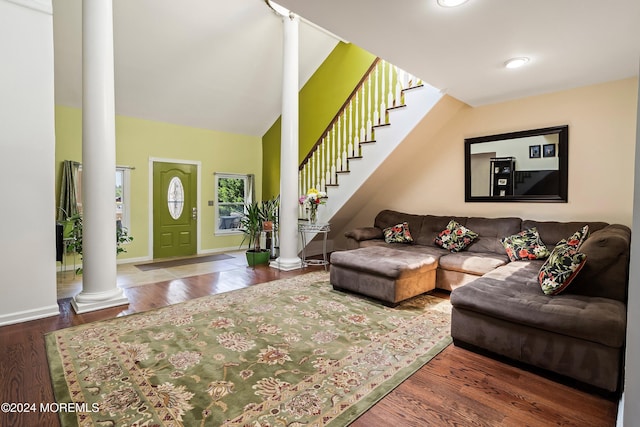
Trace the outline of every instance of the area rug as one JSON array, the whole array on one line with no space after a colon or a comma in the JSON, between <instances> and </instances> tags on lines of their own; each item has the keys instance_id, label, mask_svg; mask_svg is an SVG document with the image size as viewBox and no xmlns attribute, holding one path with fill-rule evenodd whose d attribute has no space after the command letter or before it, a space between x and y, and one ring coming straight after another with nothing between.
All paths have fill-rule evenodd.
<instances>
[{"instance_id":1,"label":"area rug","mask_svg":"<svg viewBox=\"0 0 640 427\"><path fill-rule=\"evenodd\" d=\"M274 281L231 292L201 298L155 310L52 332L46 336L47 351L56 401L73 410L60 412L62 426L294 426L347 425L450 344L450 301L427 295L416 297L391 308L365 298L332 290L327 272L314 272L293 278Z\"/></svg>"},{"instance_id":2,"label":"area rug","mask_svg":"<svg viewBox=\"0 0 640 427\"><path fill-rule=\"evenodd\" d=\"M144 271L174 267L215 261L230 259L233 257L225 254L214 254L212 255L188 258L184 258L164 261L142 264L135 265L139 270Z\"/></svg>"}]
</instances>

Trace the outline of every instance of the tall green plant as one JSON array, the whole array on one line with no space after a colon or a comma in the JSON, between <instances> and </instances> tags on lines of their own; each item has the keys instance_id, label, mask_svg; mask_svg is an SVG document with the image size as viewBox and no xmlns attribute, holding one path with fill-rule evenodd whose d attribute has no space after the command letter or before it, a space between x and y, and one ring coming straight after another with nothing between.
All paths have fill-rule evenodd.
<instances>
[{"instance_id":1,"label":"tall green plant","mask_svg":"<svg viewBox=\"0 0 640 427\"><path fill-rule=\"evenodd\" d=\"M68 234L64 236L69 242L67 246L69 252L74 252L80 255L80 259L82 260L83 254L83 222L81 214L77 214L67 218L66 222L70 225ZM116 255L127 251L123 244L133 242L133 236L129 236L127 227L116 227ZM75 272L79 274L82 272L82 268L78 268Z\"/></svg>"},{"instance_id":2,"label":"tall green plant","mask_svg":"<svg viewBox=\"0 0 640 427\"><path fill-rule=\"evenodd\" d=\"M253 251L260 252L260 236L263 226L263 213L262 202L257 202L245 203L245 214L240 220L240 229L245 234L240 246L242 246L247 239L249 248L253 247Z\"/></svg>"}]
</instances>

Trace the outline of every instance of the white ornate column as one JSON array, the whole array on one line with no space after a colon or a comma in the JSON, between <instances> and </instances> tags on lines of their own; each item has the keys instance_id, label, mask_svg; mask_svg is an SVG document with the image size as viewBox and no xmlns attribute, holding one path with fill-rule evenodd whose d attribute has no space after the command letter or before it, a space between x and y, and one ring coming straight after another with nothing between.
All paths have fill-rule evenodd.
<instances>
[{"instance_id":1,"label":"white ornate column","mask_svg":"<svg viewBox=\"0 0 640 427\"><path fill-rule=\"evenodd\" d=\"M282 99L281 138L280 196L280 221L279 225L280 255L270 266L283 270L291 270L301 268L301 261L298 255L298 159L299 145L298 124L299 118L298 103L298 30L299 18L291 13L287 16L283 16L284 36Z\"/></svg>"},{"instance_id":2,"label":"white ornate column","mask_svg":"<svg viewBox=\"0 0 640 427\"><path fill-rule=\"evenodd\" d=\"M116 251L115 186L115 105L113 33L113 13L112 0L83 0L83 101L82 138L83 234L83 290L73 299L72 304L76 312L81 313L121 305L128 304L128 300L117 286Z\"/></svg>"}]
</instances>

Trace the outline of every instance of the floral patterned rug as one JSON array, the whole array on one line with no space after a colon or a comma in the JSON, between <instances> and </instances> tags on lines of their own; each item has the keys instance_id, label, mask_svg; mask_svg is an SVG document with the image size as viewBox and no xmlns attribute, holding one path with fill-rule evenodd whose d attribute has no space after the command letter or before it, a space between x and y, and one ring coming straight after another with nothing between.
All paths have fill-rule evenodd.
<instances>
[{"instance_id":1,"label":"floral patterned rug","mask_svg":"<svg viewBox=\"0 0 640 427\"><path fill-rule=\"evenodd\" d=\"M347 425L451 343L449 301L426 295L415 297L391 309L371 300L332 290L327 272L315 272L293 278L275 281L232 292L205 297L163 308L52 332L46 336L49 364L57 403L68 403L71 410L60 414L62 426L294 426Z\"/></svg>"}]
</instances>

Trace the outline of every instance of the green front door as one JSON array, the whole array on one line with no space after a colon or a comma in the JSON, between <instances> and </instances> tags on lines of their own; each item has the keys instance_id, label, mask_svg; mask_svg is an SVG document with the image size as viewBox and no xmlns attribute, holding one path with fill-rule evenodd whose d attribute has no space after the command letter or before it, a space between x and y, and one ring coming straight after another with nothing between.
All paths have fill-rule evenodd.
<instances>
[{"instance_id":1,"label":"green front door","mask_svg":"<svg viewBox=\"0 0 640 427\"><path fill-rule=\"evenodd\" d=\"M197 251L197 165L155 162L153 168L153 257L160 258L195 255Z\"/></svg>"}]
</instances>

